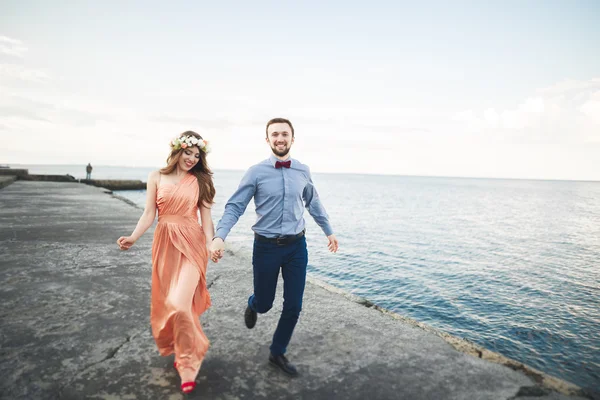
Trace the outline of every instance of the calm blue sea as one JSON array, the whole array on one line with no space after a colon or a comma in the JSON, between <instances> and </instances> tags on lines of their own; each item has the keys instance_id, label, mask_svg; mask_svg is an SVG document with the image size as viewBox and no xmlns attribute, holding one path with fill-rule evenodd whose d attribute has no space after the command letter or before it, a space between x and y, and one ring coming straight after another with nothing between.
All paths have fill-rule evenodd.
<instances>
[{"instance_id":1,"label":"calm blue sea","mask_svg":"<svg viewBox=\"0 0 600 400\"><path fill-rule=\"evenodd\" d=\"M314 180L340 242L340 252L335 255L327 253L325 236L307 214L310 275L366 298L384 307L485 347L586 388L600 389L600 182L546 181L326 174L314 174ZM227 199L237 187L243 171L215 171L217 195L214 217L216 223L220 217ZM94 167L93 178L138 179L145 180L151 168ZM252 241L250 227L253 223L254 213L252 203L227 240L250 251ZM82 166L27 166L31 173L68 174L83 178L86 172ZM146 191L120 192L143 207Z\"/></svg>"}]
</instances>

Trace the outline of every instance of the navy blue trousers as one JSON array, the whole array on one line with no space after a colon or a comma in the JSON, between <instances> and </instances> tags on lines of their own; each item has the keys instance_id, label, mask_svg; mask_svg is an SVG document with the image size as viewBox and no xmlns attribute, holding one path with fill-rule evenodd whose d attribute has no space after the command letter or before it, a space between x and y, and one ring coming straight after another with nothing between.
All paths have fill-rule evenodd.
<instances>
[{"instance_id":1,"label":"navy blue trousers","mask_svg":"<svg viewBox=\"0 0 600 400\"><path fill-rule=\"evenodd\" d=\"M285 354L288 345L301 312L303 295L305 286L308 255L305 236L295 241L295 242L282 246L276 244L259 241L255 239L253 251L254 294L248 300L248 306L258 313L266 313L271 309L275 298L276 288L280 270L284 281L284 298L283 309L270 348L271 354L276 355Z\"/></svg>"}]
</instances>

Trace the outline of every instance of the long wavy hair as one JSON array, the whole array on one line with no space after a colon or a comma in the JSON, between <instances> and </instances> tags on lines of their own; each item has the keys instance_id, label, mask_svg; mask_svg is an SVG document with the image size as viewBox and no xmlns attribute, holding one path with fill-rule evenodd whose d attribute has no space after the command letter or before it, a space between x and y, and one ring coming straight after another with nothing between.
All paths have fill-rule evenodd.
<instances>
[{"instance_id":1,"label":"long wavy hair","mask_svg":"<svg viewBox=\"0 0 600 400\"><path fill-rule=\"evenodd\" d=\"M208 165L205 152L201 149L199 149L199 161L189 172L195 175L198 181L199 192L198 207L202 207L204 205L209 206L213 204L216 191L213 182L212 176L213 174ZM166 174L171 174L176 168L182 153L184 151L183 147L178 149L173 149L167 159L167 166L161 169L159 173ZM187 131L182 133L179 137L184 136L192 136L200 140L204 139L198 133L191 131Z\"/></svg>"}]
</instances>

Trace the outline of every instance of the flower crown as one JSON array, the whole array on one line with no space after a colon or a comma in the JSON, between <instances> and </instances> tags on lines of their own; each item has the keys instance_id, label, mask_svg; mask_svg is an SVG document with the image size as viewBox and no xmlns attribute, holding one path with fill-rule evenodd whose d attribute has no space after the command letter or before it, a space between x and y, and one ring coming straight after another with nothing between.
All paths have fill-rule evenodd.
<instances>
[{"instance_id":1,"label":"flower crown","mask_svg":"<svg viewBox=\"0 0 600 400\"><path fill-rule=\"evenodd\" d=\"M186 148L194 146L198 146L200 149L206 153L209 153L211 150L208 140L199 139L193 136L183 136L173 139L170 143L172 149L177 150L181 148L185 149Z\"/></svg>"}]
</instances>

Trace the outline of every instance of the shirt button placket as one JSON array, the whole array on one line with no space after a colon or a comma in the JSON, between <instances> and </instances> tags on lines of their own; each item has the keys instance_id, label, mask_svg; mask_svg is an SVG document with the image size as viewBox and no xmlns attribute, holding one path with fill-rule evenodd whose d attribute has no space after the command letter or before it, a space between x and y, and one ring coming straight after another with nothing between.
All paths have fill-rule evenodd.
<instances>
[{"instance_id":1,"label":"shirt button placket","mask_svg":"<svg viewBox=\"0 0 600 400\"><path fill-rule=\"evenodd\" d=\"M286 169L287 168L281 168L282 177L283 183L283 191L282 212L281 233L282 236L286 234L284 231L286 219L286 210L287 200L288 186L286 176L287 178Z\"/></svg>"}]
</instances>

